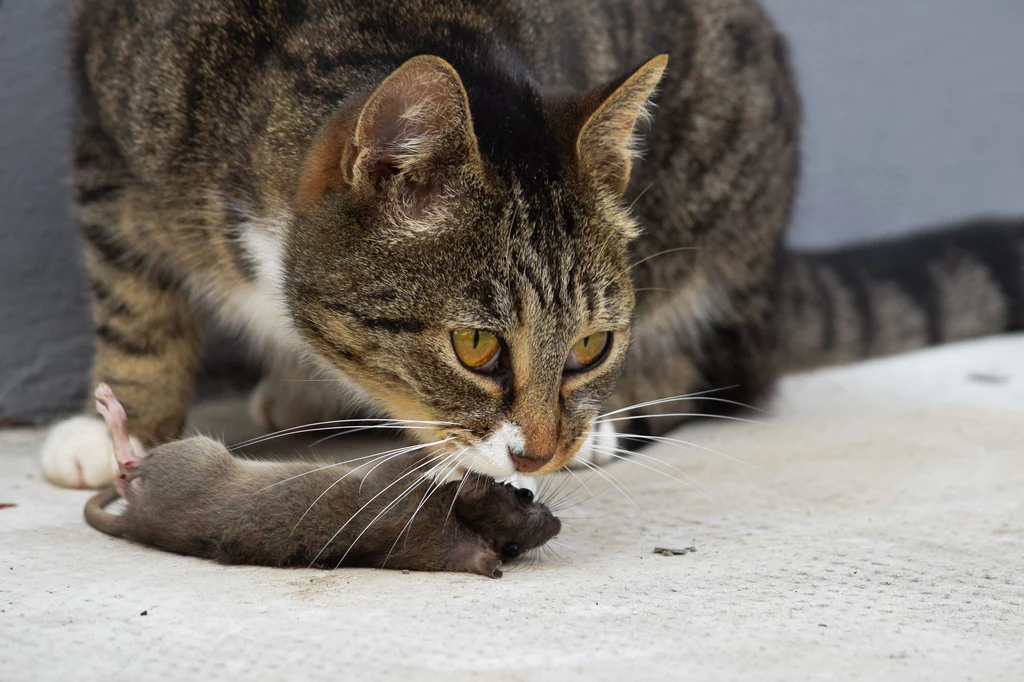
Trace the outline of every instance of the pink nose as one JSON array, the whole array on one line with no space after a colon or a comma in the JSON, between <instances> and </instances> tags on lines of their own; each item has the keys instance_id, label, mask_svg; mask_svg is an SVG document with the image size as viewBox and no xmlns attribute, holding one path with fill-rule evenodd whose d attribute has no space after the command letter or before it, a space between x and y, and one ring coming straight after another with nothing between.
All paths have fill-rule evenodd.
<instances>
[{"instance_id":1,"label":"pink nose","mask_svg":"<svg viewBox=\"0 0 1024 682\"><path fill-rule=\"evenodd\" d=\"M549 462L552 458L551 456L543 457L529 457L522 455L510 454L511 458L516 471L524 473L531 473L537 471Z\"/></svg>"}]
</instances>

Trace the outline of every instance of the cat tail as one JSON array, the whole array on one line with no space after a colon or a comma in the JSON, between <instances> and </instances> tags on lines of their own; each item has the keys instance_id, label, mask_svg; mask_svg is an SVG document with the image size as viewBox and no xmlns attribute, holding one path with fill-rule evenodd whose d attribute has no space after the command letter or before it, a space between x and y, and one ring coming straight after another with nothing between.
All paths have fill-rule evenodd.
<instances>
[{"instance_id":1,"label":"cat tail","mask_svg":"<svg viewBox=\"0 0 1024 682\"><path fill-rule=\"evenodd\" d=\"M1024 329L1024 219L980 218L891 240L823 252L792 252L785 255L779 291L780 337L785 371L795 371L906 351L936 344Z\"/></svg>"}]
</instances>

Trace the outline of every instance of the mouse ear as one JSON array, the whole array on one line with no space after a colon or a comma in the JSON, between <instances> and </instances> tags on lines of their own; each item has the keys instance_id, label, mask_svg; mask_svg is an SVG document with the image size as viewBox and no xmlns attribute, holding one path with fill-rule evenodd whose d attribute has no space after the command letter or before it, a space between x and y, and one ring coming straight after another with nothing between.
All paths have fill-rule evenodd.
<instances>
[{"instance_id":1,"label":"mouse ear","mask_svg":"<svg viewBox=\"0 0 1024 682\"><path fill-rule=\"evenodd\" d=\"M491 489L495 482L492 478L478 474L468 474L466 479L459 483L461 487L458 494L458 499L460 503L474 503L478 502L491 492Z\"/></svg>"}]
</instances>

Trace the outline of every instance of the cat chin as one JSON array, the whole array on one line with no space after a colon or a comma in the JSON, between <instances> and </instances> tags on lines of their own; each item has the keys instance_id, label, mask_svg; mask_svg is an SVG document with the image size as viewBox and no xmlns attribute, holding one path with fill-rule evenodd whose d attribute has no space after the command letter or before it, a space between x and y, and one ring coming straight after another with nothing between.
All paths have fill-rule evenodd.
<instances>
[{"instance_id":1,"label":"cat chin","mask_svg":"<svg viewBox=\"0 0 1024 682\"><path fill-rule=\"evenodd\" d=\"M469 470L488 476L498 481L504 481L509 479L517 473L511 459L510 450L522 451L523 445L523 438L521 430L518 426L509 422L505 422L462 457L462 466Z\"/></svg>"},{"instance_id":2,"label":"cat chin","mask_svg":"<svg viewBox=\"0 0 1024 682\"><path fill-rule=\"evenodd\" d=\"M41 448L41 466L46 479L57 485L70 488L97 488L110 484L118 470L113 453L113 448L107 428L102 420L87 416L76 416L55 425L48 434ZM145 452L138 440L132 437L131 443L137 453Z\"/></svg>"}]
</instances>

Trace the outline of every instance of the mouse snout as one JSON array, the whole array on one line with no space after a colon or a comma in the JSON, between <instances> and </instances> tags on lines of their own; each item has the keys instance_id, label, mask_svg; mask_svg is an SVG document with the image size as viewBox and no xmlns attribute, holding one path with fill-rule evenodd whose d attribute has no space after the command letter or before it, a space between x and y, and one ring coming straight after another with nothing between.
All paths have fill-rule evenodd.
<instances>
[{"instance_id":1,"label":"mouse snout","mask_svg":"<svg viewBox=\"0 0 1024 682\"><path fill-rule=\"evenodd\" d=\"M538 529L538 544L541 544L559 533L561 529L561 521L555 516L545 507L538 505L530 511L532 524Z\"/></svg>"}]
</instances>

